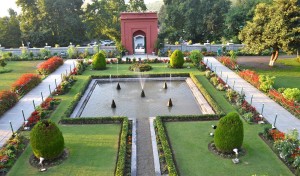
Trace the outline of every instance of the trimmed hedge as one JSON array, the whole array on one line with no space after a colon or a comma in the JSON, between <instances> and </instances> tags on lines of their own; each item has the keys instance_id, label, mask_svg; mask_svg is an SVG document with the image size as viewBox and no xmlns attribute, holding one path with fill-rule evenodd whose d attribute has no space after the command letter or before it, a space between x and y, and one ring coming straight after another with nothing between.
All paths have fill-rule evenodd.
<instances>
[{"instance_id":1,"label":"trimmed hedge","mask_svg":"<svg viewBox=\"0 0 300 176\"><path fill-rule=\"evenodd\" d=\"M210 95L207 91L199 81L193 73L191 73L190 76L193 81L199 90L208 102L213 109L217 114L221 114L225 113L223 111L220 107L216 102Z\"/></svg>"},{"instance_id":2,"label":"trimmed hedge","mask_svg":"<svg viewBox=\"0 0 300 176\"><path fill-rule=\"evenodd\" d=\"M64 140L63 136L61 132L54 122L53 122L46 120L42 120L44 121L39 121L33 128L30 134L30 142L34 154L36 158L42 157L49 160L54 159L58 157L63 153L64 149Z\"/></svg>"},{"instance_id":3,"label":"trimmed hedge","mask_svg":"<svg viewBox=\"0 0 300 176\"><path fill-rule=\"evenodd\" d=\"M76 125L83 124L106 124L117 123L121 123L124 119L126 117L105 117L97 118L91 117L93 118L88 118L84 117L86 118L67 118L60 120L60 122L58 123L65 124L78 124Z\"/></svg>"},{"instance_id":4,"label":"trimmed hedge","mask_svg":"<svg viewBox=\"0 0 300 176\"><path fill-rule=\"evenodd\" d=\"M157 116L163 121L161 122L178 121L189 121L210 120L208 121L214 120L218 120L223 116L226 114L203 114L201 115L185 115L169 116Z\"/></svg>"},{"instance_id":5,"label":"trimmed hedge","mask_svg":"<svg viewBox=\"0 0 300 176\"><path fill-rule=\"evenodd\" d=\"M25 74L21 75L21 77L12 84L11 90L19 95L23 95L27 93L35 87L41 82L41 77L39 75L30 73Z\"/></svg>"},{"instance_id":6,"label":"trimmed hedge","mask_svg":"<svg viewBox=\"0 0 300 176\"><path fill-rule=\"evenodd\" d=\"M0 115L4 114L5 112L15 105L18 101L18 97L16 93L9 91L8 91L5 90L0 92Z\"/></svg>"},{"instance_id":7,"label":"trimmed hedge","mask_svg":"<svg viewBox=\"0 0 300 176\"><path fill-rule=\"evenodd\" d=\"M88 87L92 79L91 77L91 75L85 83L82 89L76 94L71 102L67 108L67 109L64 114L65 117L70 117L70 116L76 107L79 101L84 93Z\"/></svg>"},{"instance_id":8,"label":"trimmed hedge","mask_svg":"<svg viewBox=\"0 0 300 176\"><path fill-rule=\"evenodd\" d=\"M214 140L215 145L218 150L222 152L227 152L232 153L233 149L235 148L240 149L242 145L243 141L244 135L243 123L239 116L239 114L235 112L230 112L232 113L229 113L224 117L220 119L217 125L217 127L215 131Z\"/></svg>"},{"instance_id":9,"label":"trimmed hedge","mask_svg":"<svg viewBox=\"0 0 300 176\"><path fill-rule=\"evenodd\" d=\"M117 163L115 174L117 176L122 176L126 174L124 174L125 168L126 157L126 153L128 130L128 119L126 118L124 118L122 126L122 128L120 136L119 149Z\"/></svg>"},{"instance_id":10,"label":"trimmed hedge","mask_svg":"<svg viewBox=\"0 0 300 176\"><path fill-rule=\"evenodd\" d=\"M170 58L170 66L173 68L182 68L184 63L184 58L183 53L179 50L175 50L172 54Z\"/></svg>"},{"instance_id":11,"label":"trimmed hedge","mask_svg":"<svg viewBox=\"0 0 300 176\"><path fill-rule=\"evenodd\" d=\"M157 134L161 142L162 147L163 149L166 162L167 163L168 175L173 176L177 176L178 174L177 170L176 169L176 165L175 165L173 156L172 151L170 147L166 133L165 128L163 124L162 118L160 117L156 117L155 122L155 124L157 128L158 134Z\"/></svg>"},{"instance_id":12,"label":"trimmed hedge","mask_svg":"<svg viewBox=\"0 0 300 176\"><path fill-rule=\"evenodd\" d=\"M39 66L38 65L37 72L42 75L47 75L53 72L60 66L64 64L63 59L57 56L53 56L55 57L52 57L46 61L42 62Z\"/></svg>"}]
</instances>

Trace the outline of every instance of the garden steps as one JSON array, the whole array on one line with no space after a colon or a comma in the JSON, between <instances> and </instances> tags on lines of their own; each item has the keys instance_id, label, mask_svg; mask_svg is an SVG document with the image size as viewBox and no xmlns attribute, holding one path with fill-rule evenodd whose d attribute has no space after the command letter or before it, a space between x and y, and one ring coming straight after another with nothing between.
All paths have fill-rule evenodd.
<instances>
[{"instance_id":1,"label":"garden steps","mask_svg":"<svg viewBox=\"0 0 300 176\"><path fill-rule=\"evenodd\" d=\"M204 63L208 62L207 65L212 70L221 78L226 81L228 74L228 79L227 84L236 91L241 93L242 88L245 95L246 95L245 100L249 103L251 102L251 98L253 94L252 105L260 114L264 103L263 114L264 118L271 124L273 124L277 113L277 118L275 126L279 130L285 133L289 132L290 130L297 129L300 133L300 120L298 119L288 111L273 100L246 81L233 71L228 68L219 62L216 58L212 57L204 57ZM221 75L222 72L222 77Z\"/></svg>"},{"instance_id":2,"label":"garden steps","mask_svg":"<svg viewBox=\"0 0 300 176\"><path fill-rule=\"evenodd\" d=\"M45 99L50 95L49 88L49 84L52 92L53 91L55 87L55 78L58 86L61 82L61 74L65 74L67 69L68 74L70 71L70 65L73 68L76 63L75 60L66 60L63 65L59 67L56 71L52 73L47 77L37 86L21 98L17 104L1 116L0 117L0 147L2 147L11 136L12 134L11 128L9 122L10 120L14 131L18 130L24 123L23 117L22 114L22 109L24 112L25 118L28 119L34 110L33 103L33 99L37 108L42 102L41 93L42 92L45 101Z\"/></svg>"}]
</instances>

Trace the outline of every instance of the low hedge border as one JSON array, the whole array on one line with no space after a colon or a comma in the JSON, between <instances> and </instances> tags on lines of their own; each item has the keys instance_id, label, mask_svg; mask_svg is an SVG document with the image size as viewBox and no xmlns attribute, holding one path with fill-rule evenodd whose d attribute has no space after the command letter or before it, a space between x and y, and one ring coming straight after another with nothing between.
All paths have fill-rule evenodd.
<instances>
[{"instance_id":1,"label":"low hedge border","mask_svg":"<svg viewBox=\"0 0 300 176\"><path fill-rule=\"evenodd\" d=\"M79 101L88 87L92 79L91 75L85 83L82 89L76 94L71 102L67 108L67 109L64 114L65 117L70 117L72 113L77 105Z\"/></svg>"},{"instance_id":2,"label":"low hedge border","mask_svg":"<svg viewBox=\"0 0 300 176\"><path fill-rule=\"evenodd\" d=\"M111 75L111 78L137 78L138 73L134 75ZM188 73L173 73L175 74L171 73L172 77L188 77L191 75ZM166 74L162 74L161 73L157 74L143 74L146 75L151 78L162 77L166 77ZM110 75L91 75L92 79L110 78Z\"/></svg>"},{"instance_id":3,"label":"low hedge border","mask_svg":"<svg viewBox=\"0 0 300 176\"><path fill-rule=\"evenodd\" d=\"M210 95L207 91L199 81L193 73L192 74L191 72L190 77L193 81L199 90L205 98L216 113L217 114L222 114L224 113L220 106L216 103L216 102Z\"/></svg>"},{"instance_id":4,"label":"low hedge border","mask_svg":"<svg viewBox=\"0 0 300 176\"><path fill-rule=\"evenodd\" d=\"M122 126L119 137L119 145L116 165L115 174L115 175L120 176L126 175L125 174L125 168L126 156L127 146L128 126L128 118L126 117L102 117L100 118L68 118L60 120L59 124L68 124L72 125L77 124L77 125L88 124L105 124L120 123L123 125Z\"/></svg>"},{"instance_id":5,"label":"low hedge border","mask_svg":"<svg viewBox=\"0 0 300 176\"><path fill-rule=\"evenodd\" d=\"M173 176L179 175L177 170L176 163L175 159L174 159L172 150L167 133L167 132L164 125L165 122L180 121L207 121L218 120L226 114L216 114L218 115L212 114L208 115L204 114L206 115L189 115L169 116L157 116L155 120L155 126L157 129L157 135L160 140L162 147L166 163L167 163L168 174L171 175L175 175Z\"/></svg>"}]
</instances>

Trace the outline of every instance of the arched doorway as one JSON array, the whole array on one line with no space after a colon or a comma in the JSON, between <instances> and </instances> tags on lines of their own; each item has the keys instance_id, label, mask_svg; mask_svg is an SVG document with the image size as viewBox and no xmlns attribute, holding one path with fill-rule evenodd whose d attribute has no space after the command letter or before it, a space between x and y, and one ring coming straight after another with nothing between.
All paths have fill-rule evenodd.
<instances>
[{"instance_id":1,"label":"arched doorway","mask_svg":"<svg viewBox=\"0 0 300 176\"><path fill-rule=\"evenodd\" d=\"M145 54L146 52L146 36L145 32L144 32L140 30L139 30L133 33L133 53L136 54Z\"/></svg>"}]
</instances>

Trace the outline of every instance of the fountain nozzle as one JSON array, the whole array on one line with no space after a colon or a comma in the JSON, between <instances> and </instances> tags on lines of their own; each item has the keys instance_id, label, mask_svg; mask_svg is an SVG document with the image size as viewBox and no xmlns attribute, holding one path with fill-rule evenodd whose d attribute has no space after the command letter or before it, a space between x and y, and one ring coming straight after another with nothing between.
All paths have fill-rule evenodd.
<instances>
[{"instance_id":1,"label":"fountain nozzle","mask_svg":"<svg viewBox=\"0 0 300 176\"><path fill-rule=\"evenodd\" d=\"M169 88L167 86L167 83L165 81L164 84L163 88L165 89Z\"/></svg>"},{"instance_id":2,"label":"fountain nozzle","mask_svg":"<svg viewBox=\"0 0 300 176\"><path fill-rule=\"evenodd\" d=\"M119 83L118 81L117 88L115 89L120 90L121 88Z\"/></svg>"},{"instance_id":3,"label":"fountain nozzle","mask_svg":"<svg viewBox=\"0 0 300 176\"><path fill-rule=\"evenodd\" d=\"M173 105L171 98L170 98L167 104L168 107L172 107Z\"/></svg>"},{"instance_id":4,"label":"fountain nozzle","mask_svg":"<svg viewBox=\"0 0 300 176\"><path fill-rule=\"evenodd\" d=\"M141 97L145 97L145 94L143 89L142 88Z\"/></svg>"},{"instance_id":5,"label":"fountain nozzle","mask_svg":"<svg viewBox=\"0 0 300 176\"><path fill-rule=\"evenodd\" d=\"M114 100L112 100L111 108L116 108L116 105Z\"/></svg>"}]
</instances>

